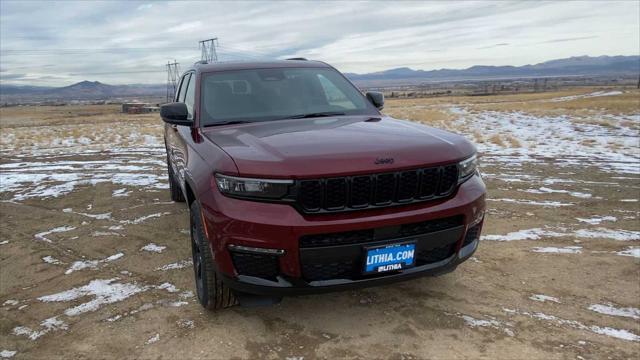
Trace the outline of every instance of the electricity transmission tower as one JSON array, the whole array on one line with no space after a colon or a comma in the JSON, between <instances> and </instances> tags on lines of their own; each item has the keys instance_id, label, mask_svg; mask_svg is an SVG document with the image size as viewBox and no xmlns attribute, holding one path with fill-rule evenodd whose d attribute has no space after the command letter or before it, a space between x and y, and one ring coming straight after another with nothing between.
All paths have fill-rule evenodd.
<instances>
[{"instance_id":1,"label":"electricity transmission tower","mask_svg":"<svg viewBox=\"0 0 640 360\"><path fill-rule=\"evenodd\" d=\"M201 60L208 63L218 61L216 49L218 38L216 37L210 39L199 41L199 45L201 50Z\"/></svg>"},{"instance_id":2,"label":"electricity transmission tower","mask_svg":"<svg viewBox=\"0 0 640 360\"><path fill-rule=\"evenodd\" d=\"M166 98L166 102L172 102L174 98L178 86L178 82L180 74L179 71L178 64L174 59L174 62L172 63L168 61L166 65L167 67L167 79Z\"/></svg>"}]
</instances>

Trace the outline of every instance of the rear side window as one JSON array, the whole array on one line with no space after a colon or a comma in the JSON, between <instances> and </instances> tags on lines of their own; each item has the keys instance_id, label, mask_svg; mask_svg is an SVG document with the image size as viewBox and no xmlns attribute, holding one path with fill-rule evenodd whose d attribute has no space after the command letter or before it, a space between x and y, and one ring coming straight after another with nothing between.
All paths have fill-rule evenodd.
<instances>
[{"instance_id":1,"label":"rear side window","mask_svg":"<svg viewBox=\"0 0 640 360\"><path fill-rule=\"evenodd\" d=\"M192 74L189 81L186 89L185 94L184 102L187 108L188 112L188 117L189 119L193 119L194 113L193 108L194 110L195 90L195 85L196 79L195 75Z\"/></svg>"}]
</instances>

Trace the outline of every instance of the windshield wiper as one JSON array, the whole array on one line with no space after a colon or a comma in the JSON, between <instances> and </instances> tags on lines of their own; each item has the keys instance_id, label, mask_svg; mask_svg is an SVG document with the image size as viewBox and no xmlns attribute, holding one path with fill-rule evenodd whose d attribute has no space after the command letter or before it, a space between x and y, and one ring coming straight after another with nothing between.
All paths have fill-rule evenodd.
<instances>
[{"instance_id":1,"label":"windshield wiper","mask_svg":"<svg viewBox=\"0 0 640 360\"><path fill-rule=\"evenodd\" d=\"M317 113L300 114L287 117L283 118L284 119L299 119L308 118L325 117L336 116L345 115L345 113L341 112L315 112Z\"/></svg>"},{"instance_id":2,"label":"windshield wiper","mask_svg":"<svg viewBox=\"0 0 640 360\"><path fill-rule=\"evenodd\" d=\"M214 126L225 125L236 124L240 124L251 123L251 121L239 120L236 120L232 121L218 122L204 125L205 127Z\"/></svg>"}]
</instances>

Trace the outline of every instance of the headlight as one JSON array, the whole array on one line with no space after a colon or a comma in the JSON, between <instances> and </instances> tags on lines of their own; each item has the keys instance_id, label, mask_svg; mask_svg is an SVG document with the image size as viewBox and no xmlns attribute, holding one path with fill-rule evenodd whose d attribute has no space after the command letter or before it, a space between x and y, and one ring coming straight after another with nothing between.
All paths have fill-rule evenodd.
<instances>
[{"instance_id":1,"label":"headlight","mask_svg":"<svg viewBox=\"0 0 640 360\"><path fill-rule=\"evenodd\" d=\"M289 191L289 187L293 184L293 180L261 179L235 177L219 174L215 174L215 179L218 189L224 194L231 196L252 198L279 199L287 195Z\"/></svg>"},{"instance_id":2,"label":"headlight","mask_svg":"<svg viewBox=\"0 0 640 360\"><path fill-rule=\"evenodd\" d=\"M474 175L477 169L478 162L476 154L458 163L459 175L459 184L465 181L469 178Z\"/></svg>"}]
</instances>

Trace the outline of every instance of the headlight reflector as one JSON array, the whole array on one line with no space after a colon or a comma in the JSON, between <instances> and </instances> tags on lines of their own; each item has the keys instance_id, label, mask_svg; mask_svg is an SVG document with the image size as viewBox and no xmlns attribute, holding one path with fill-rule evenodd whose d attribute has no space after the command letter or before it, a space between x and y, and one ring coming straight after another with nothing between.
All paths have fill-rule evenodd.
<instances>
[{"instance_id":1,"label":"headlight reflector","mask_svg":"<svg viewBox=\"0 0 640 360\"><path fill-rule=\"evenodd\" d=\"M280 199L287 195L289 191L289 187L293 184L293 180L266 179L244 178L219 174L215 174L215 179L218 189L224 194L231 196L253 198Z\"/></svg>"},{"instance_id":2,"label":"headlight reflector","mask_svg":"<svg viewBox=\"0 0 640 360\"><path fill-rule=\"evenodd\" d=\"M474 153L474 155L458 163L459 173L459 183L462 183L475 174L477 168L478 162L477 157Z\"/></svg>"}]
</instances>

